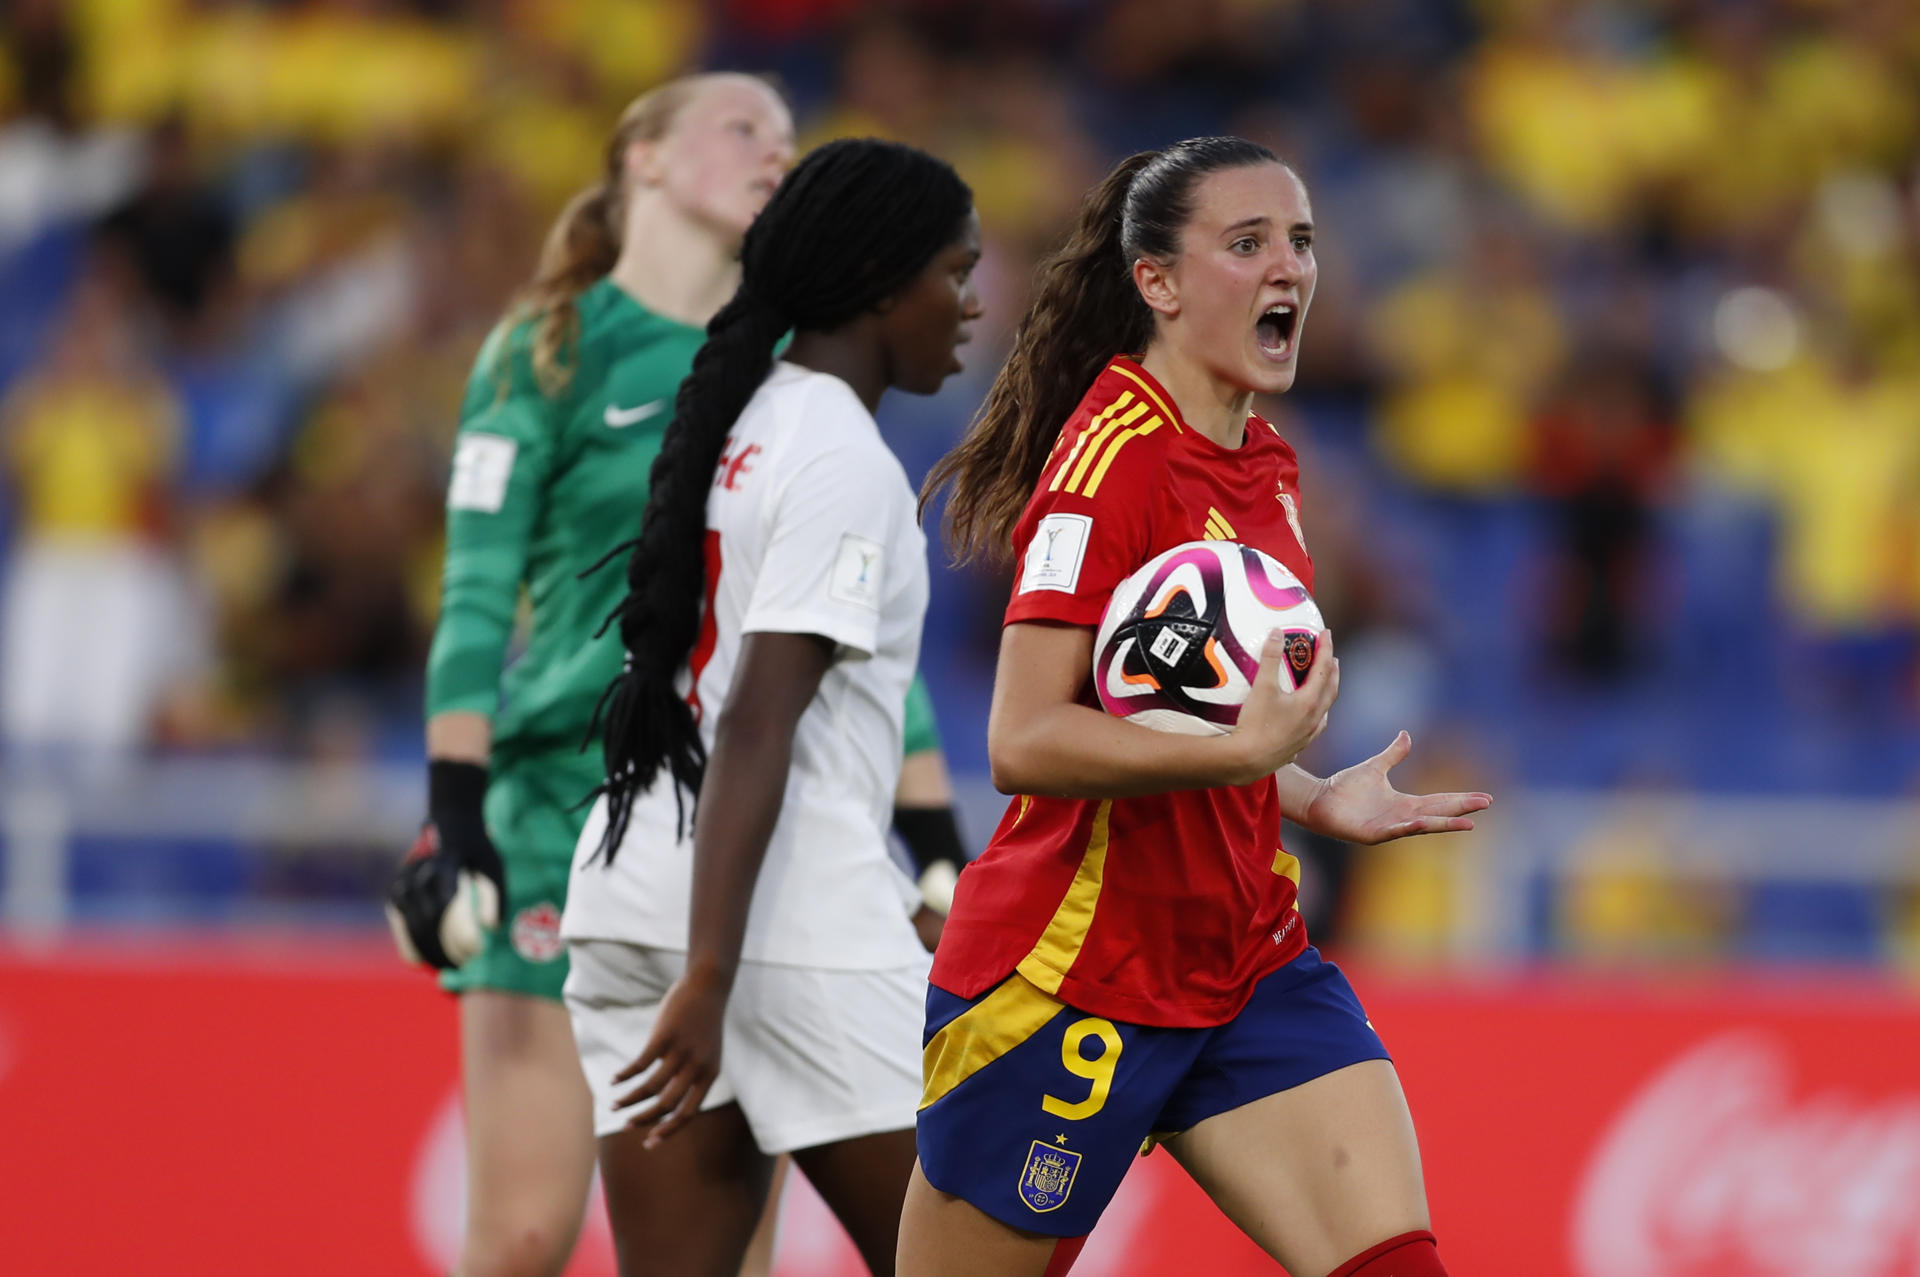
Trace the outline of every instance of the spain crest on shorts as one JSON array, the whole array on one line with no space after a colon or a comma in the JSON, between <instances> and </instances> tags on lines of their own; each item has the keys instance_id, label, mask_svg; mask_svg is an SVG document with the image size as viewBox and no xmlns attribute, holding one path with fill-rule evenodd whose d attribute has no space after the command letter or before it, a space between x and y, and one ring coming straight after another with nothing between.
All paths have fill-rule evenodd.
<instances>
[{"instance_id":1,"label":"spain crest on shorts","mask_svg":"<svg viewBox=\"0 0 1920 1277\"><path fill-rule=\"evenodd\" d=\"M1082 1158L1080 1153L1034 1140L1017 1189L1021 1198L1034 1212L1045 1213L1055 1210L1065 1203Z\"/></svg>"}]
</instances>

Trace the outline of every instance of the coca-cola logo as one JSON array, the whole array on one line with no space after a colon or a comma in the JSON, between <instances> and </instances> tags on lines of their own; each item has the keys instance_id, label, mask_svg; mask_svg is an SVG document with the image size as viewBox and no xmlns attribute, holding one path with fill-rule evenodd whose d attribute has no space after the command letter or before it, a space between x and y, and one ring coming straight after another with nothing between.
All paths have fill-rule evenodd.
<instances>
[{"instance_id":1,"label":"coca-cola logo","mask_svg":"<svg viewBox=\"0 0 1920 1277\"><path fill-rule=\"evenodd\" d=\"M1601 1141L1584 1175L1574 1206L1573 1243L1576 1270L1590 1277L1719 1277L1730 1273L1833 1277L1909 1277L1920 1272L1920 1091L1865 1101L1835 1091L1795 1096L1789 1050L1770 1035L1739 1030L1704 1041L1665 1067L1630 1100Z\"/></svg>"}]
</instances>

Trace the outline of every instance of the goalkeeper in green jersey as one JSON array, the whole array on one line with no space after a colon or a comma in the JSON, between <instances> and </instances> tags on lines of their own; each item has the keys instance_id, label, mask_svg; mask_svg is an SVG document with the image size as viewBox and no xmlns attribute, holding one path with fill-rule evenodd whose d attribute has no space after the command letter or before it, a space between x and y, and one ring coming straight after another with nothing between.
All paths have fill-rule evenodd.
<instances>
[{"instance_id":1,"label":"goalkeeper in green jersey","mask_svg":"<svg viewBox=\"0 0 1920 1277\"><path fill-rule=\"evenodd\" d=\"M629 105L609 143L602 180L572 200L550 233L534 277L480 351L463 403L447 497L447 549L441 611L427 670L428 824L388 893L402 950L443 970L443 984L461 995L461 1048L468 1144L467 1224L456 1277L552 1277L565 1267L583 1216L595 1155L589 1100L560 993L567 966L558 931L573 846L586 812L581 802L603 775L599 745L581 750L598 696L622 666L618 636L593 637L626 588L618 570L579 575L638 528L650 468L707 321L736 288L741 238L794 157L792 117L778 94L762 80L742 75L697 75L661 85ZM523 587L532 605L525 655L502 671Z\"/></svg>"},{"instance_id":2,"label":"goalkeeper in green jersey","mask_svg":"<svg viewBox=\"0 0 1920 1277\"><path fill-rule=\"evenodd\" d=\"M468 1145L467 1220L458 1277L549 1277L564 1268L582 1218L595 1156L589 1105L560 992L567 968L557 929L583 798L601 777L600 748L580 749L596 699L621 665L618 640L592 636L625 589L617 571L577 575L636 529L650 466L707 319L735 290L740 239L793 157L792 120L770 86L747 76L711 75L676 80L645 94L626 110L609 144L604 178L572 201L551 232L534 278L481 350L464 399L447 499L448 541L441 612L427 677L428 826L392 883L389 909L403 953L442 969L445 986L459 994ZM532 601L532 628L524 657L502 669L523 585Z\"/></svg>"}]
</instances>

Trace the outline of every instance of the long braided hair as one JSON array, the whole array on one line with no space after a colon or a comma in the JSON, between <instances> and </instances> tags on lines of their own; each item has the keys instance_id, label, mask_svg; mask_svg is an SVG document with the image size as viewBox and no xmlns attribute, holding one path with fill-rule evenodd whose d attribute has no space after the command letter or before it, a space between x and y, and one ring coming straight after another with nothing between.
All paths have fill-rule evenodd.
<instances>
[{"instance_id":1,"label":"long braided hair","mask_svg":"<svg viewBox=\"0 0 1920 1277\"><path fill-rule=\"evenodd\" d=\"M775 346L788 330L833 331L900 291L961 230L973 204L970 190L948 164L909 146L865 138L833 142L814 150L787 176L745 235L740 289L709 323L706 338L677 394L674 415L650 474L650 500L627 566L629 592L614 614L627 654L625 667L602 698L606 777L599 789L609 800L608 825L600 850L610 864L625 831L634 801L665 768L672 774L681 831L690 826L689 796L697 798L707 759L692 709L675 685L696 641L706 583L703 544L709 489L728 433L771 369Z\"/></svg>"}]
</instances>

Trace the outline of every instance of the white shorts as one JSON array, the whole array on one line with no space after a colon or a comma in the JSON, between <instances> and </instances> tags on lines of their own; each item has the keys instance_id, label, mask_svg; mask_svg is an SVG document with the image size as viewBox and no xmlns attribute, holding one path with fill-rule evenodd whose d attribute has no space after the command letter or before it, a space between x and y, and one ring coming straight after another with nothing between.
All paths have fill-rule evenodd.
<instances>
[{"instance_id":1,"label":"white shorts","mask_svg":"<svg viewBox=\"0 0 1920 1277\"><path fill-rule=\"evenodd\" d=\"M721 1072L702 1103L702 1111L737 1101L761 1150L771 1155L914 1126L922 1091L922 1036L930 959L889 970L836 970L743 962L736 978L724 1021ZM685 953L603 940L573 940L568 945L570 970L563 990L579 1055L593 1098L595 1134L616 1134L633 1112L615 1112L614 1101L638 1084L612 1082L645 1048L666 992L685 967Z\"/></svg>"}]
</instances>

